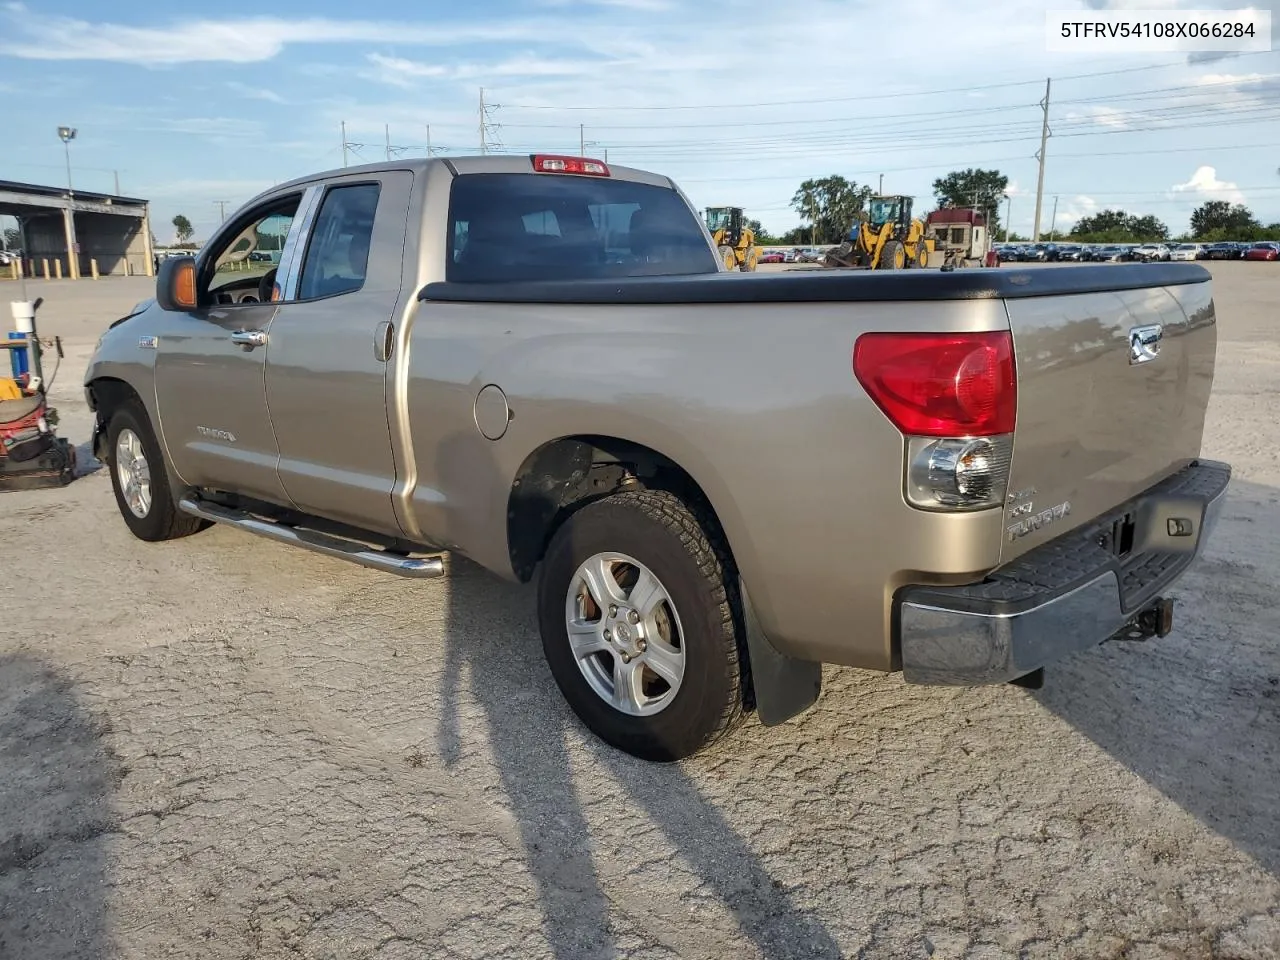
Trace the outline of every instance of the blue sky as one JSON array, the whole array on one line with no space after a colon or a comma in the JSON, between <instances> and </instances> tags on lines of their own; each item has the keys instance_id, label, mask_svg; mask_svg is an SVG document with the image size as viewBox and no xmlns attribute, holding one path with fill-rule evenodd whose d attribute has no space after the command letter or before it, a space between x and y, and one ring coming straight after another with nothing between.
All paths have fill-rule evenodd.
<instances>
[{"instance_id":1,"label":"blue sky","mask_svg":"<svg viewBox=\"0 0 1280 960\"><path fill-rule=\"evenodd\" d=\"M916 198L918 209L930 209L932 179L966 165L995 166L1011 178L1013 229L1031 231L1044 78L1054 77L1042 228L1047 231L1056 194L1058 230L1105 206L1158 215L1177 232L1203 199L1243 200L1265 222L1280 221L1280 52L1207 59L1171 53L1053 53L1046 51L1045 9L1224 8L1227 0L994 0L979 7L938 0L779 0L727 5L683 0L365 1L277 0L267 5L192 5L90 0L0 1L0 179L64 184L60 123L79 129L71 148L75 187L110 192L118 170L121 192L150 199L158 239L169 241L173 214L186 214L202 239L219 220L217 200L228 201L228 211L276 181L342 164L340 123L346 121L351 163L385 158L385 126L404 155L424 155L427 139L445 155L478 152L480 87L492 105L490 134L505 151L578 151L581 123L590 154L672 175L700 206L734 203L778 232L798 223L789 201L801 179L835 173Z\"/></svg>"}]
</instances>

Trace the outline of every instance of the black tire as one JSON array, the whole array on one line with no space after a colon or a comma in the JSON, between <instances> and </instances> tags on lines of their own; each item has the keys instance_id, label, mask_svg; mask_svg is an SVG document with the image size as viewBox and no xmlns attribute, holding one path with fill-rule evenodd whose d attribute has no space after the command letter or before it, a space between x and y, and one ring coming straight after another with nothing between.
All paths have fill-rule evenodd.
<instances>
[{"instance_id":1,"label":"black tire","mask_svg":"<svg viewBox=\"0 0 1280 960\"><path fill-rule=\"evenodd\" d=\"M166 464L145 410L137 400L130 400L118 407L112 414L107 428L106 445L107 464L118 508L124 521L134 536L143 541L154 542L176 539L194 534L208 527L210 522L179 512L173 498ZM150 499L144 515L140 516L131 508L126 498L117 462L117 442L126 429L139 439L149 473Z\"/></svg>"},{"instance_id":2,"label":"black tire","mask_svg":"<svg viewBox=\"0 0 1280 960\"><path fill-rule=\"evenodd\" d=\"M904 246L899 240L888 240L881 251L879 262L879 269L900 269L895 261L900 254L903 258L903 269L907 266Z\"/></svg>"},{"instance_id":3,"label":"black tire","mask_svg":"<svg viewBox=\"0 0 1280 960\"><path fill-rule=\"evenodd\" d=\"M750 684L748 658L741 638L737 575L718 525L700 509L696 514L680 497L665 491L634 490L618 493L583 507L562 524L548 547L538 589L538 614L546 660L563 696L582 723L604 742L647 761L674 762L703 750L738 727L745 718L745 693ZM566 617L567 598L579 566L598 553L621 552L645 565L663 585L680 622L680 646L684 653L684 676L678 688L662 711L646 716L628 715L610 704L590 686L570 647Z\"/></svg>"}]
</instances>

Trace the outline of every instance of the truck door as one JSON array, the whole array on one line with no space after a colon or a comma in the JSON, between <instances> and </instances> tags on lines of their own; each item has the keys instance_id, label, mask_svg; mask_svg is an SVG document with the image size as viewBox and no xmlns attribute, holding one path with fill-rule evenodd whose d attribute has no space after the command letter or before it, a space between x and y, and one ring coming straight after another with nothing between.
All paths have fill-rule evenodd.
<instances>
[{"instance_id":1,"label":"truck door","mask_svg":"<svg viewBox=\"0 0 1280 960\"><path fill-rule=\"evenodd\" d=\"M401 533L391 502L396 470L387 412L388 375L392 325L401 299L402 262L413 175L407 171L384 171L336 178L325 183L299 255L282 282L267 353L266 394L278 446L280 478L291 500L302 510L393 536Z\"/></svg>"},{"instance_id":2,"label":"truck door","mask_svg":"<svg viewBox=\"0 0 1280 960\"><path fill-rule=\"evenodd\" d=\"M277 472L278 452L267 407L265 388L265 347L276 310L267 290L278 261L288 256L298 237L305 191L301 189L272 196L226 222L210 240L197 265L197 309L167 316L167 327L155 343L155 384L163 441L176 471L188 485L212 485L287 506L289 501ZM268 253L267 259L251 258L251 253Z\"/></svg>"}]
</instances>

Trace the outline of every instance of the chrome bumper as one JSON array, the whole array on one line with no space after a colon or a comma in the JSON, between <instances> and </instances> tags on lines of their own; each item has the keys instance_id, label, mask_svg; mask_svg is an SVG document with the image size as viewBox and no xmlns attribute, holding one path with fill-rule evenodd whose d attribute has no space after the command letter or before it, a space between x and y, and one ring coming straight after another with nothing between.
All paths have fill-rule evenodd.
<instances>
[{"instance_id":1,"label":"chrome bumper","mask_svg":"<svg viewBox=\"0 0 1280 960\"><path fill-rule=\"evenodd\" d=\"M1062 658L1097 645L1127 631L1138 618L1161 602L1160 592L1175 582L1198 556L1217 521L1231 474L1230 465L1200 459L1111 513L1023 555L977 584L954 587L908 586L895 597L895 623L905 681L916 684L980 685L1009 682ZM1120 558L1101 544L1113 524L1127 514L1134 519L1134 549Z\"/></svg>"}]
</instances>

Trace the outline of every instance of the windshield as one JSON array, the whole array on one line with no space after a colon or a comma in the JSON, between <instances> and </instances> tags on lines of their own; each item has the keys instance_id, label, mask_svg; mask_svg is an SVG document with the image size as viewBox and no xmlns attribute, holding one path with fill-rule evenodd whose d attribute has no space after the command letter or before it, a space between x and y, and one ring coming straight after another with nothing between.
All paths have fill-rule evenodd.
<instances>
[{"instance_id":1,"label":"windshield","mask_svg":"<svg viewBox=\"0 0 1280 960\"><path fill-rule=\"evenodd\" d=\"M726 208L712 208L707 211L707 223L709 231L713 233L723 228L728 228L730 225L730 211Z\"/></svg>"},{"instance_id":2,"label":"windshield","mask_svg":"<svg viewBox=\"0 0 1280 960\"><path fill-rule=\"evenodd\" d=\"M900 206L899 201L886 199L876 199L871 201L869 209L869 221L873 224L882 224L886 222L897 220Z\"/></svg>"},{"instance_id":3,"label":"windshield","mask_svg":"<svg viewBox=\"0 0 1280 960\"><path fill-rule=\"evenodd\" d=\"M449 241L446 279L453 282L488 282L593 279L718 273L720 268L695 212L670 188L612 179L536 174L470 174L457 177L451 187Z\"/></svg>"}]
</instances>

